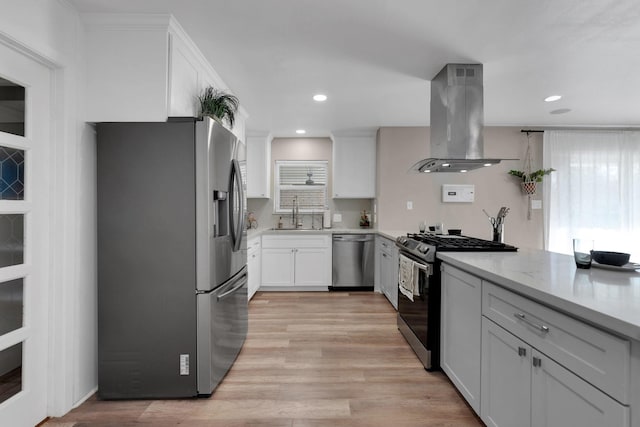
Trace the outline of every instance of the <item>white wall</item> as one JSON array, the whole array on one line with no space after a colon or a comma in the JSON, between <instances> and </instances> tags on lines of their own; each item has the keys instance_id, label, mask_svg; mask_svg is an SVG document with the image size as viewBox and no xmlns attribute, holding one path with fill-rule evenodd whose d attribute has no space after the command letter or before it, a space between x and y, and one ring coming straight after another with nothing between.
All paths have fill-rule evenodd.
<instances>
[{"instance_id":1,"label":"white wall","mask_svg":"<svg viewBox=\"0 0 640 427\"><path fill-rule=\"evenodd\" d=\"M508 127L485 127L484 132L484 149L486 158L517 158L517 161L504 161L498 165L465 173L445 173L427 174L409 173L408 169L417 161L429 157L429 127L383 127L378 132L378 174L377 178L378 228L385 230L404 230L416 232L420 221L426 221L429 225L443 221L445 228L461 228L464 235L488 239L492 238L490 222L482 211L485 209L494 217L501 206L509 207L510 211L505 220L505 242L520 247L543 248L542 210L532 210L532 220L527 219L527 197L522 195L518 180L507 173L510 169L522 170L526 144L526 135L520 132L520 128ZM443 203L441 193L442 184L475 184L475 203ZM541 167L542 157L542 145L541 134L533 134L531 141L534 157L534 170ZM406 209L407 201L413 201L413 210ZM541 192L536 198L542 200Z\"/></svg>"},{"instance_id":2,"label":"white wall","mask_svg":"<svg viewBox=\"0 0 640 427\"><path fill-rule=\"evenodd\" d=\"M54 83L55 88L53 110L54 129L52 139L55 148L51 161L53 173L51 180L52 197L51 272L46 272L49 282L51 298L49 302L50 344L49 414L55 416L62 415L97 387L97 357L95 199L95 138L91 130L83 121L84 73L83 41L81 21L75 9L66 0L22 0L2 3L0 18L0 28L3 38L55 64Z\"/></svg>"}]
</instances>

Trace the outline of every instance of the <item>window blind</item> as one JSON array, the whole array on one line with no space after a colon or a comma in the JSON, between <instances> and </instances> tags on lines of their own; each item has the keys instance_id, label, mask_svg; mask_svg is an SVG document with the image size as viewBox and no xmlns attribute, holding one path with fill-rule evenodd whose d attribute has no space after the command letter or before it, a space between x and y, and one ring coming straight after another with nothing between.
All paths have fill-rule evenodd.
<instances>
[{"instance_id":1,"label":"window blind","mask_svg":"<svg viewBox=\"0 0 640 427\"><path fill-rule=\"evenodd\" d=\"M274 206L277 213L285 213L290 212L294 205L294 199L297 197L299 212L309 212L323 210L327 204L327 189L328 167L326 161L276 161L276 171L277 175L276 186L276 202Z\"/></svg>"}]
</instances>

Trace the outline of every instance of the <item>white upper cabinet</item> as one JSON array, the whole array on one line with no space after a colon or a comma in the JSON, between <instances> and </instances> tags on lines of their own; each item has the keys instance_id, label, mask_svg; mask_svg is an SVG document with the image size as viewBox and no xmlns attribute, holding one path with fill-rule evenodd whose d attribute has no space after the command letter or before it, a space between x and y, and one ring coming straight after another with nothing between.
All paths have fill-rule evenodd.
<instances>
[{"instance_id":1,"label":"white upper cabinet","mask_svg":"<svg viewBox=\"0 0 640 427\"><path fill-rule=\"evenodd\" d=\"M253 136L247 136L246 142L247 144L247 198L270 198L271 170L271 135Z\"/></svg>"},{"instance_id":2,"label":"white upper cabinet","mask_svg":"<svg viewBox=\"0 0 640 427\"><path fill-rule=\"evenodd\" d=\"M364 136L341 136L335 135L332 137L333 143L333 198L375 198L376 166L376 135Z\"/></svg>"},{"instance_id":3,"label":"white upper cabinet","mask_svg":"<svg viewBox=\"0 0 640 427\"><path fill-rule=\"evenodd\" d=\"M85 120L89 122L124 121L166 121L168 117L195 117L198 113L198 96L203 88L210 86L232 93L172 15L107 14L82 14L86 35L87 80L86 87L87 94ZM231 132L244 141L244 128L247 112L241 107L236 114L236 123Z\"/></svg>"}]
</instances>

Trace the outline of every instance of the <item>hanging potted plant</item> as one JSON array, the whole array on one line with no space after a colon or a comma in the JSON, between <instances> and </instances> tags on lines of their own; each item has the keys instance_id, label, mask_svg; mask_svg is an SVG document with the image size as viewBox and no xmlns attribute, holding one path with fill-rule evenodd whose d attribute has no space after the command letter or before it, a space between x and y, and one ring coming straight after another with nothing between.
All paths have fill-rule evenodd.
<instances>
[{"instance_id":1,"label":"hanging potted plant","mask_svg":"<svg viewBox=\"0 0 640 427\"><path fill-rule=\"evenodd\" d=\"M539 169L535 171L532 170L532 160L530 136L530 130L526 134L527 138L527 147L524 161L523 170L510 170L508 173L513 176L517 177L521 179L520 185L523 193L530 196L536 193L537 189L537 183L542 182L543 175L547 175L556 170L552 168L544 169Z\"/></svg>"},{"instance_id":2,"label":"hanging potted plant","mask_svg":"<svg viewBox=\"0 0 640 427\"><path fill-rule=\"evenodd\" d=\"M513 176L521 178L521 187L524 194L531 195L536 193L537 189L537 183L542 182L543 175L547 175L556 170L552 168L547 169L541 169L531 172L522 171L518 170L510 170L508 173Z\"/></svg>"},{"instance_id":3,"label":"hanging potted plant","mask_svg":"<svg viewBox=\"0 0 640 427\"><path fill-rule=\"evenodd\" d=\"M200 116L208 116L220 122L226 121L229 125L232 129L235 122L235 114L239 106L239 99L235 96L209 86L203 90L202 94L198 98L200 105Z\"/></svg>"}]
</instances>

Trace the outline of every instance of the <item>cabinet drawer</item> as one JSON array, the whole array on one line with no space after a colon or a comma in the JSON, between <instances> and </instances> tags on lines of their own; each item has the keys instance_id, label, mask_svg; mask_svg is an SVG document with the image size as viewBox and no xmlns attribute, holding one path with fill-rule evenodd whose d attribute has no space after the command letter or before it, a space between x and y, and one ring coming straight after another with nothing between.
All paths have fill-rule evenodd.
<instances>
[{"instance_id":1,"label":"cabinet drawer","mask_svg":"<svg viewBox=\"0 0 640 427\"><path fill-rule=\"evenodd\" d=\"M259 249L261 245L261 241L260 237L254 237L247 240L247 251L250 253L254 252Z\"/></svg>"},{"instance_id":2,"label":"cabinet drawer","mask_svg":"<svg viewBox=\"0 0 640 427\"><path fill-rule=\"evenodd\" d=\"M482 304L482 314L489 318L526 342L622 403L629 404L630 352L630 342L620 338L542 305L491 283L483 281Z\"/></svg>"},{"instance_id":3,"label":"cabinet drawer","mask_svg":"<svg viewBox=\"0 0 640 427\"><path fill-rule=\"evenodd\" d=\"M307 247L320 248L328 248L330 245L330 235L326 234L315 234L311 235L297 234L286 234L282 235L264 235L262 238L262 248L303 248Z\"/></svg>"},{"instance_id":4,"label":"cabinet drawer","mask_svg":"<svg viewBox=\"0 0 640 427\"><path fill-rule=\"evenodd\" d=\"M391 255L391 250L395 247L395 243L392 241L386 238L379 236L377 236L376 241L376 249L379 251L383 251Z\"/></svg>"}]
</instances>

